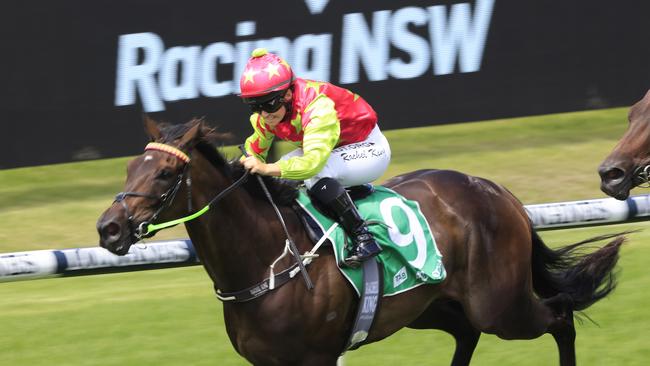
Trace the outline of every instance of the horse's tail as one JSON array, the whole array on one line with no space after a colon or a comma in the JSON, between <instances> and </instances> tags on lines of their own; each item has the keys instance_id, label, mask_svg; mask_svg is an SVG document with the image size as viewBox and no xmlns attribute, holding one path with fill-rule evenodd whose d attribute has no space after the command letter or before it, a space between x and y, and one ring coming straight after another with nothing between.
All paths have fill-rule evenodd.
<instances>
[{"instance_id":1,"label":"horse's tail","mask_svg":"<svg viewBox=\"0 0 650 366\"><path fill-rule=\"evenodd\" d=\"M583 310L609 294L616 286L616 276L613 270L618 260L620 247L626 239L623 235L627 232L599 236L557 249L547 247L537 233L533 229L532 234L532 275L534 291L542 298L549 298L560 293L568 294L573 301L574 310ZM586 254L582 251L587 244L607 240L615 238L604 246L590 253Z\"/></svg>"}]
</instances>

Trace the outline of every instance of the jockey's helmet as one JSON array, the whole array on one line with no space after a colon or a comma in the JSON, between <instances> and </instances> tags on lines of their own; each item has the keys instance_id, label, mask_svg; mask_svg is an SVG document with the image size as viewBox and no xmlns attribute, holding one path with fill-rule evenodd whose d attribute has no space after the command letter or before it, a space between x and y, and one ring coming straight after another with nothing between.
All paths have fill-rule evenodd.
<instances>
[{"instance_id":1,"label":"jockey's helmet","mask_svg":"<svg viewBox=\"0 0 650 366\"><path fill-rule=\"evenodd\" d=\"M245 101L259 97L283 91L289 88L294 79L294 75L288 63L277 55L270 53L265 48L257 48L252 53L250 58L240 79L241 96Z\"/></svg>"}]
</instances>

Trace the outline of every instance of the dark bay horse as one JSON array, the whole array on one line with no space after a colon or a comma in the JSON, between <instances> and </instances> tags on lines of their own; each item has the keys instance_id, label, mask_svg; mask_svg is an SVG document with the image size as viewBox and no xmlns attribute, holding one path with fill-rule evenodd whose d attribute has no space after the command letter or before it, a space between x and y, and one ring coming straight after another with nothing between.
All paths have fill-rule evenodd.
<instances>
[{"instance_id":1,"label":"dark bay horse","mask_svg":"<svg viewBox=\"0 0 650 366\"><path fill-rule=\"evenodd\" d=\"M615 285L613 271L624 237L612 235L596 238L554 250L546 247L534 230L521 203L504 188L490 181L453 171L419 170L390 179L385 185L420 204L436 238L448 275L443 283L417 287L410 291L381 299L378 314L366 342L379 341L404 327L445 330L456 338L456 349L451 365L468 365L482 331L505 339L532 339L549 332L557 342L561 366L575 365L573 312L583 310L610 293ZM246 302L225 302L223 308L227 333L236 351L254 365L335 365L338 357L344 351L359 300L338 269L331 249L323 247L307 270L316 287L309 292L299 276L265 295ZM123 256L137 239L136 233L143 222L175 219L204 206L245 174L240 163L227 161L209 142L218 135L198 119L182 125L162 127L146 118L145 125L152 139L168 149L149 150L129 162L125 190L98 220L100 246ZM185 225L204 267L217 288L229 292L248 288L268 277L268 266L282 253L286 237L272 206L265 198L256 179L249 179L243 186L228 192L212 209ZM296 195L296 188L280 180L264 178L301 253L308 251L313 244L290 205ZM609 243L589 255L575 252L584 244L611 238ZM287 256L276 268L288 268L294 260Z\"/></svg>"},{"instance_id":2,"label":"dark bay horse","mask_svg":"<svg viewBox=\"0 0 650 366\"><path fill-rule=\"evenodd\" d=\"M650 177L650 90L642 99L632 106L628 114L629 125L627 130L612 151L601 164L598 170L601 180L601 190L608 195L620 200L624 200L629 196L630 190L642 184L648 184Z\"/></svg>"}]
</instances>

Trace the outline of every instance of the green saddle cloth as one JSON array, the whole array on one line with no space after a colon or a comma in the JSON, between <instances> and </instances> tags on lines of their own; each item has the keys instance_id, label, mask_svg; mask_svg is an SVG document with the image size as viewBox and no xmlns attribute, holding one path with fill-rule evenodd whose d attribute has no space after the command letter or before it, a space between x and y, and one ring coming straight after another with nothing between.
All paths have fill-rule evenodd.
<instances>
[{"instance_id":1,"label":"green saddle cloth","mask_svg":"<svg viewBox=\"0 0 650 366\"><path fill-rule=\"evenodd\" d=\"M375 186L375 191L367 197L355 201L361 215L370 223L369 228L383 250L377 258L383 265L383 275L384 281L383 292L384 296L391 296L411 289L424 284L434 284L443 281L446 275L441 256L427 221L421 211L418 203L407 199L390 189L380 186ZM336 227L329 235L330 240L334 245L334 252L341 271L359 294L363 284L362 268L354 269L340 265L347 254L345 233L341 227ZM325 234L336 222L324 215L314 207L305 191L301 190L297 201L316 221Z\"/></svg>"}]
</instances>

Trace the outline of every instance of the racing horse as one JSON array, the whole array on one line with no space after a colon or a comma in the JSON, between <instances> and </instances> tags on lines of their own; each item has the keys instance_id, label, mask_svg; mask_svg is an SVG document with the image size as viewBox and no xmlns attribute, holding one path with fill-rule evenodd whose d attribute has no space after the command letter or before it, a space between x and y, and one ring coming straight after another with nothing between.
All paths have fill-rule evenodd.
<instances>
[{"instance_id":1,"label":"racing horse","mask_svg":"<svg viewBox=\"0 0 650 366\"><path fill-rule=\"evenodd\" d=\"M615 146L613 150L604 160L598 168L598 172L601 178L601 190L608 195L620 200L624 200L628 198L630 190L640 185L649 183L650 167L650 89L644 97L630 108L628 115L629 125L624 135Z\"/></svg>"},{"instance_id":2,"label":"racing horse","mask_svg":"<svg viewBox=\"0 0 650 366\"><path fill-rule=\"evenodd\" d=\"M380 299L379 310L365 343L378 341L405 327L443 330L455 337L457 345L451 365L468 365L481 333L492 333L504 339L531 339L550 332L556 341L562 366L575 365L573 312L583 310L610 293L615 287L614 269L624 235L609 235L554 249L547 248L534 230L523 206L509 191L491 181L448 170L419 170L392 178L383 184L409 199L417 201L428 221L441 253L448 277L436 285L423 285L403 293ZM273 207L255 179L243 179L248 174L237 160L229 161L214 147L213 142L224 137L199 119L176 125L163 125L145 117L145 128L155 145L128 163L125 189L99 218L97 224L101 246L118 255L125 255L131 245L143 237L142 225L176 219L212 201L217 204L185 224L201 262L216 288L229 293L250 288L268 276L268 267L283 251L286 235ZM254 365L334 365L345 348L359 302L356 294L340 273L332 250L325 247L316 251L319 256L306 268L316 287L309 290L298 276L262 296L246 302L224 302L223 309L227 333L236 351ZM291 207L297 193L296 187L282 180L265 177L266 186L283 217L286 227L301 253L311 250L313 244L298 215ZM581 246L600 240L610 241L590 254L576 252ZM279 261L275 268L289 268L294 260L289 256Z\"/></svg>"}]
</instances>

